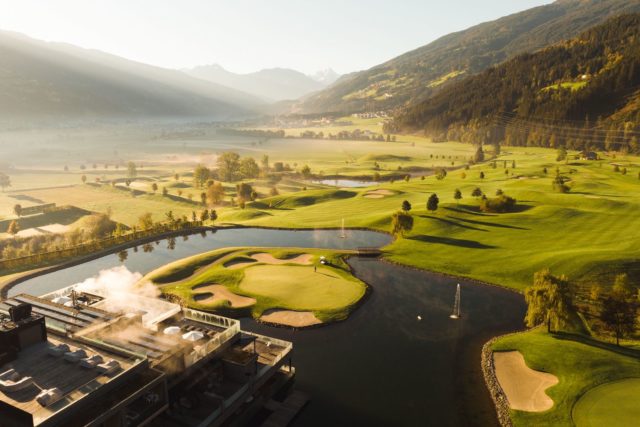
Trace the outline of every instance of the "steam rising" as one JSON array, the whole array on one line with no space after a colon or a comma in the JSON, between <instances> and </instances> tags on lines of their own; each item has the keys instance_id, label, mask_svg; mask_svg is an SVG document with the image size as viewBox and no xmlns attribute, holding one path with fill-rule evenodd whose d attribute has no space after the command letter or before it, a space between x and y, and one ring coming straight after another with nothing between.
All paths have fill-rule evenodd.
<instances>
[{"instance_id":1,"label":"steam rising","mask_svg":"<svg viewBox=\"0 0 640 427\"><path fill-rule=\"evenodd\" d=\"M105 299L95 306L112 313L143 313L143 323L150 325L179 311L179 306L160 300L160 292L155 285L148 281L142 281L142 275L137 272L132 272L123 265L102 271L97 275L73 286L78 291L99 295Z\"/></svg>"}]
</instances>

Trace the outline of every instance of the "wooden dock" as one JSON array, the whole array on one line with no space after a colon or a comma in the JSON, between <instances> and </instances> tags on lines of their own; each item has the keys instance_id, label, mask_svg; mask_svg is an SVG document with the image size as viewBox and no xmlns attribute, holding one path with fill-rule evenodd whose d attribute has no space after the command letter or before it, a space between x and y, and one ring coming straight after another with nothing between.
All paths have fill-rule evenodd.
<instances>
[{"instance_id":1,"label":"wooden dock","mask_svg":"<svg viewBox=\"0 0 640 427\"><path fill-rule=\"evenodd\" d=\"M274 412L264 421L261 427L285 427L289 425L295 417L309 401L310 397L306 393L296 390L294 390L283 402L279 402L272 400L267 403L266 407Z\"/></svg>"}]
</instances>

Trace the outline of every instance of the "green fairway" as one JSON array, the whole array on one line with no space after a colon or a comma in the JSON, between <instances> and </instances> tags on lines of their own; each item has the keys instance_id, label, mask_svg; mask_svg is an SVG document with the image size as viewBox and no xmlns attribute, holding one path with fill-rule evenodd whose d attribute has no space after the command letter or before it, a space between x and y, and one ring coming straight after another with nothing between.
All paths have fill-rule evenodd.
<instances>
[{"instance_id":1,"label":"green fairway","mask_svg":"<svg viewBox=\"0 0 640 427\"><path fill-rule=\"evenodd\" d=\"M640 378L634 378L601 385L589 391L578 401L573 410L573 418L577 427L622 426L630 426L636 424L640 421Z\"/></svg>"},{"instance_id":2,"label":"green fairway","mask_svg":"<svg viewBox=\"0 0 640 427\"><path fill-rule=\"evenodd\" d=\"M249 313L258 319L266 310L281 309L312 312L320 321L327 322L345 319L366 292L366 285L351 274L348 266L343 259L347 252L313 249L302 249L228 248L213 251L170 263L148 274L144 278L162 286L163 294L180 298L182 302L191 307L217 312L242 315ZM244 297L242 307L234 305L230 298L214 297L215 285L223 286L233 295ZM325 256L330 265L319 265L319 256ZM246 298L254 298L255 302L248 307Z\"/></svg>"},{"instance_id":3,"label":"green fairway","mask_svg":"<svg viewBox=\"0 0 640 427\"><path fill-rule=\"evenodd\" d=\"M495 351L503 351L516 350L522 353L528 366L532 369L550 373L558 377L560 383L546 390L547 395L555 402L550 410L542 412L534 412L512 411L512 416L515 426L574 426L571 415L573 406L583 394L602 384L631 377L640 377L640 361L638 352L619 348L577 335L560 335L548 334L542 327L530 331L500 338L491 348ZM638 394L632 392L638 389L638 384L629 384L628 390L630 397L620 400L620 405L633 401L637 404ZM630 425L605 422L592 425L605 426ZM587 403L583 410L576 406L575 415L579 410L583 416L591 404ZM602 416L610 414L603 406Z\"/></svg>"},{"instance_id":4,"label":"green fairway","mask_svg":"<svg viewBox=\"0 0 640 427\"><path fill-rule=\"evenodd\" d=\"M505 147L494 169L491 162L473 166L468 170L451 171L442 181L431 176L423 180L416 177L407 182L384 183L365 189L317 189L261 199L244 209L228 209L221 212L220 221L251 225L285 227L339 227L343 217L347 227L363 227L389 231L391 214L399 209L403 200L407 200L413 205L414 228L405 238L397 240L386 249L386 256L393 261L427 269L481 280L521 290L530 283L534 272L546 268L584 284L598 282L607 287L616 273L626 272L632 277L640 277L640 217L636 213L640 207L640 189L638 158L629 156L599 161L575 161L569 164L555 161L556 152L548 149ZM482 213L478 210L479 198L470 195L476 186L492 198L498 189L518 200L516 212L501 214ZM553 192L552 183L556 168L570 178L571 192L564 194ZM437 212L426 211L426 199L435 192L441 201ZM379 198L369 198L364 195L375 188L391 189L395 194ZM611 163L618 163L628 168L627 175L615 171ZM463 198L458 203L453 197L455 189L460 189Z\"/></svg>"}]
</instances>

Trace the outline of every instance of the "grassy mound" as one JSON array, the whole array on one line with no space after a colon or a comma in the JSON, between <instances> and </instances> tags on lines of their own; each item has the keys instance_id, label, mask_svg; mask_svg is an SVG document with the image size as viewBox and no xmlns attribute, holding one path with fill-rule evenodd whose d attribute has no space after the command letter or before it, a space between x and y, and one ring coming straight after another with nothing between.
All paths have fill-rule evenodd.
<instances>
[{"instance_id":1,"label":"grassy mound","mask_svg":"<svg viewBox=\"0 0 640 427\"><path fill-rule=\"evenodd\" d=\"M634 378L601 385L589 391L578 401L573 410L573 418L577 427L617 426L635 425L640 419L640 405L638 401L640 394L640 378Z\"/></svg>"}]
</instances>

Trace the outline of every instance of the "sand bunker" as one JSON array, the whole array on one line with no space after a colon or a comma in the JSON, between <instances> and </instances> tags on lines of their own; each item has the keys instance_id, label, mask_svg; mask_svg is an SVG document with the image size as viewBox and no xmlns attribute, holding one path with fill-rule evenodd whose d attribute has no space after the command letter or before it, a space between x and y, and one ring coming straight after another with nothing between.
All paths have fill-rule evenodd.
<instances>
[{"instance_id":1,"label":"sand bunker","mask_svg":"<svg viewBox=\"0 0 640 427\"><path fill-rule=\"evenodd\" d=\"M510 407L515 410L538 412L544 411L550 409L553 405L553 401L545 392L546 389L558 383L558 378L552 374L536 371L529 368L526 364L524 358L520 352L516 351L508 352L495 352L493 355L497 379L500 385L506 394Z\"/></svg>"},{"instance_id":2,"label":"sand bunker","mask_svg":"<svg viewBox=\"0 0 640 427\"><path fill-rule=\"evenodd\" d=\"M320 324L322 323L312 312L308 311L275 310L274 310L270 310L261 316L260 320L267 322L293 327L305 327Z\"/></svg>"},{"instance_id":3,"label":"sand bunker","mask_svg":"<svg viewBox=\"0 0 640 427\"><path fill-rule=\"evenodd\" d=\"M232 269L238 269L255 263L256 261L252 260L248 260L245 258L239 258L237 259L233 259L223 264L225 268Z\"/></svg>"},{"instance_id":4,"label":"sand bunker","mask_svg":"<svg viewBox=\"0 0 640 427\"><path fill-rule=\"evenodd\" d=\"M310 265L313 257L311 254L302 254L295 257L283 259L279 259L268 253L258 253L250 256L257 261L268 264L285 264L290 263L304 265Z\"/></svg>"},{"instance_id":5,"label":"sand bunker","mask_svg":"<svg viewBox=\"0 0 640 427\"><path fill-rule=\"evenodd\" d=\"M376 190L373 190L368 192L363 196L366 198L378 199L383 198L387 196L395 195L396 193L393 191L385 189L380 189Z\"/></svg>"},{"instance_id":6,"label":"sand bunker","mask_svg":"<svg viewBox=\"0 0 640 427\"><path fill-rule=\"evenodd\" d=\"M242 308L254 305L256 302L255 298L246 297L235 294L222 285L205 285L203 286L198 286L193 288L194 291L193 298L197 302L205 304L209 304L224 300L228 300L233 308Z\"/></svg>"}]
</instances>

